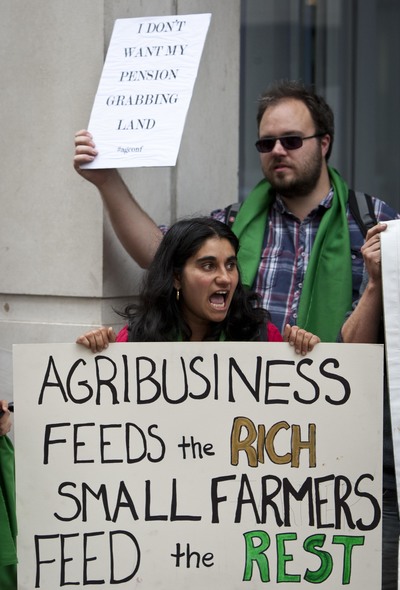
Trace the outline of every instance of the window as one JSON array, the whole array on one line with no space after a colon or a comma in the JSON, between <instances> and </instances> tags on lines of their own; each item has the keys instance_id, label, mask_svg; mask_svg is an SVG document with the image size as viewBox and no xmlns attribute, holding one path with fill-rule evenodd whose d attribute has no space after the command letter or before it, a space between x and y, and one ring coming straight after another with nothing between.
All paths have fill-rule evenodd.
<instances>
[{"instance_id":1,"label":"window","mask_svg":"<svg viewBox=\"0 0 400 590\"><path fill-rule=\"evenodd\" d=\"M350 186L378 196L400 211L400 118L397 111L400 100L400 80L398 75L400 50L400 41L397 32L400 25L400 3L396 0L242 0L241 62L240 199L244 198L261 177L258 155L253 145L257 137L256 118L257 98L272 80L285 78L300 79L309 84L314 84L318 92L324 96L335 113L335 140L330 164L339 170Z\"/></svg>"}]
</instances>

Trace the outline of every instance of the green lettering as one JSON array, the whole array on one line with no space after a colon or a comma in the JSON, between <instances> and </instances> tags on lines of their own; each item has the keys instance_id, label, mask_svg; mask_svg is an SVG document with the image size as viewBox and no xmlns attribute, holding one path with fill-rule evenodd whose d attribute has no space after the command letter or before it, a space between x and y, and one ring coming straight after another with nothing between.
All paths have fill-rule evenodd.
<instances>
[{"instance_id":1,"label":"green lettering","mask_svg":"<svg viewBox=\"0 0 400 590\"><path fill-rule=\"evenodd\" d=\"M243 580L248 581L252 580L253 570L253 563L256 562L259 568L260 576L262 582L269 582L270 580L269 566L268 559L264 552L270 547L270 536L264 531L251 531L244 534L246 549L246 557L245 570ZM260 540L258 545L254 545L254 540L256 539Z\"/></svg>"},{"instance_id":2,"label":"green lettering","mask_svg":"<svg viewBox=\"0 0 400 590\"><path fill-rule=\"evenodd\" d=\"M343 568L342 579L342 584L349 584L351 577L351 562L352 550L354 546L360 546L364 545L365 536L352 536L354 537L343 535L334 535L332 541L333 544L343 544L344 548Z\"/></svg>"},{"instance_id":3,"label":"green lettering","mask_svg":"<svg viewBox=\"0 0 400 590\"><path fill-rule=\"evenodd\" d=\"M297 533L284 533L276 535L277 555L277 582L300 582L301 576L297 574L287 574L285 570L285 565L287 561L293 561L293 554L285 554L285 542L297 539Z\"/></svg>"},{"instance_id":4,"label":"green lettering","mask_svg":"<svg viewBox=\"0 0 400 590\"><path fill-rule=\"evenodd\" d=\"M320 567L314 571L307 569L303 578L308 582L317 584L323 582L331 575L333 567L333 561L332 557L328 552L319 550L324 544L327 536L323 534L315 534L304 540L303 547L306 551L315 555L320 559L321 563Z\"/></svg>"}]
</instances>

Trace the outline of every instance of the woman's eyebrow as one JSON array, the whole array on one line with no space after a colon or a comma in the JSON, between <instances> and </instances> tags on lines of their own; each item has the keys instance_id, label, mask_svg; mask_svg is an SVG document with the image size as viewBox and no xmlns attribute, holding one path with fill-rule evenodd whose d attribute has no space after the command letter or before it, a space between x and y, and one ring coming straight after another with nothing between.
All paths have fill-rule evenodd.
<instances>
[{"instance_id":1,"label":"woman's eyebrow","mask_svg":"<svg viewBox=\"0 0 400 590\"><path fill-rule=\"evenodd\" d=\"M212 255L207 255L197 259L196 262L215 261L217 260L217 257ZM229 262L233 261L237 261L237 257L236 255L232 255L232 256L227 257L226 261L230 261Z\"/></svg>"},{"instance_id":2,"label":"woman's eyebrow","mask_svg":"<svg viewBox=\"0 0 400 590\"><path fill-rule=\"evenodd\" d=\"M201 257L195 260L198 262L213 261L215 261L217 258L214 256L210 255L206 255L206 256Z\"/></svg>"}]
</instances>

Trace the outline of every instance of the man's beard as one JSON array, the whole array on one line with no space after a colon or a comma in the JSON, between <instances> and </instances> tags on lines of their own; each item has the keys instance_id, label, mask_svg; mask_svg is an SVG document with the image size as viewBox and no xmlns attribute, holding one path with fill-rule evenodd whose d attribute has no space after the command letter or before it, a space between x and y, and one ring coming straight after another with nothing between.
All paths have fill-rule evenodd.
<instances>
[{"instance_id":1,"label":"man's beard","mask_svg":"<svg viewBox=\"0 0 400 590\"><path fill-rule=\"evenodd\" d=\"M282 179L274 177L271 179L266 174L266 179L268 180L275 191L284 197L288 198L307 197L315 188L320 178L323 164L323 157L319 150L316 150L312 157L304 164L303 168L296 178L288 179L283 177ZM281 160L277 159L275 163L277 163Z\"/></svg>"}]
</instances>

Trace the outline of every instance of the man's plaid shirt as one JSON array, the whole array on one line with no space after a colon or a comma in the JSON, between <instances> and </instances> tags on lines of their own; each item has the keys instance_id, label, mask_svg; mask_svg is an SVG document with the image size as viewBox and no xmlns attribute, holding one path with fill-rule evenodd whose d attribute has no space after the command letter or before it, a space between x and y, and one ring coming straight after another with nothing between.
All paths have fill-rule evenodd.
<instances>
[{"instance_id":1,"label":"man's plaid shirt","mask_svg":"<svg viewBox=\"0 0 400 590\"><path fill-rule=\"evenodd\" d=\"M282 332L287 323L293 325L297 323L297 314L302 287L312 246L322 217L326 210L330 208L333 196L333 189L319 205L302 222L288 210L278 195L270 210L268 228L264 237L264 243L257 276L252 288L262 297L262 306L270 312L272 321L278 328ZM360 249L364 242L364 238L356 221L348 208L347 212L350 234L353 283L353 305L358 300L363 273L363 259ZM381 200L373 198L375 214L378 221L386 221L400 217L398 213ZM226 209L220 209L212 212L211 216L221 221L225 221L226 215Z\"/></svg>"}]
</instances>

